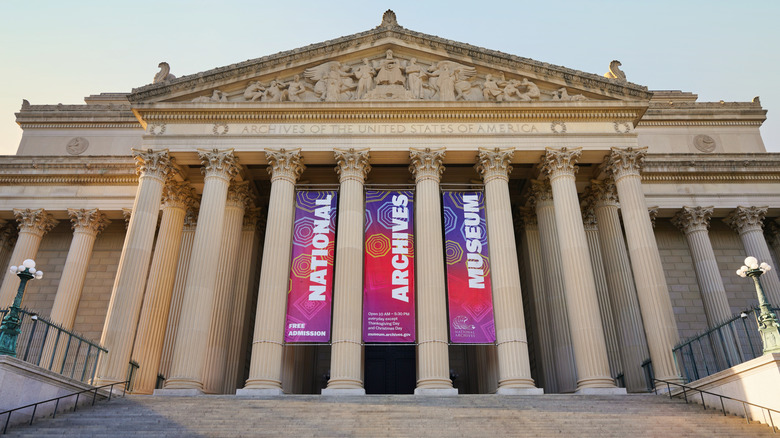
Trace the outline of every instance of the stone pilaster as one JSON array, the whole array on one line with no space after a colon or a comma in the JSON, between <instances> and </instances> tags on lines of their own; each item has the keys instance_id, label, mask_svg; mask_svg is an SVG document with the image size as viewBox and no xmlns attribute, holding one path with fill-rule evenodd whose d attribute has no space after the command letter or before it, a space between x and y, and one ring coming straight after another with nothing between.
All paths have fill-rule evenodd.
<instances>
[{"instance_id":1,"label":"stone pilaster","mask_svg":"<svg viewBox=\"0 0 780 438\"><path fill-rule=\"evenodd\" d=\"M521 295L521 288L508 183L514 149L492 149L479 149L475 168L485 183L486 213L489 251L491 256L491 280L493 291L499 376L499 384L497 392L501 394L542 394L542 389L536 388L530 372L527 340Z\"/></svg>"},{"instance_id":2,"label":"stone pilaster","mask_svg":"<svg viewBox=\"0 0 780 438\"><path fill-rule=\"evenodd\" d=\"M434 150L426 149L410 149L411 164L409 170L415 177L416 184L415 217L415 278L417 309L417 386L414 394L425 394L433 391L444 395L457 393L449 377L448 332L443 242L441 223L441 197L439 185L440 177L444 170L442 163L446 151L442 148Z\"/></svg>"},{"instance_id":3,"label":"stone pilaster","mask_svg":"<svg viewBox=\"0 0 780 438\"><path fill-rule=\"evenodd\" d=\"M531 200L537 216L541 250L543 261L543 269L545 277L546 291L544 298L550 322L551 335L554 350L556 378L558 392L567 393L576 391L576 372L565 295L563 272L559 268L562 264L553 200L551 189L548 181L532 181L531 190Z\"/></svg>"},{"instance_id":4,"label":"stone pilaster","mask_svg":"<svg viewBox=\"0 0 780 438\"><path fill-rule=\"evenodd\" d=\"M601 245L598 232L598 227L593 205L595 200L589 188L583 196L583 200L581 204L583 221L592 267L605 339L611 376L616 377L623 369L609 294L601 251Z\"/></svg>"},{"instance_id":5,"label":"stone pilaster","mask_svg":"<svg viewBox=\"0 0 780 438\"><path fill-rule=\"evenodd\" d=\"M271 185L267 224L264 246L267 250L262 260L256 318L253 339L249 376L244 388L237 391L237 395L270 394L282 394L281 378L283 343L286 303L291 255L295 197L295 184L305 168L299 150L288 151L282 150L266 150L266 157L269 163L268 171L271 175Z\"/></svg>"},{"instance_id":6,"label":"stone pilaster","mask_svg":"<svg viewBox=\"0 0 780 438\"><path fill-rule=\"evenodd\" d=\"M363 355L362 338L362 303L364 252L364 222L365 218L364 181L370 169L368 150L336 149L334 152L337 164L336 171L340 177L339 216L337 235L334 287L334 305L330 379L322 394L327 395L352 394L365 394L362 378Z\"/></svg>"},{"instance_id":7,"label":"stone pilaster","mask_svg":"<svg viewBox=\"0 0 780 438\"><path fill-rule=\"evenodd\" d=\"M534 210L523 208L520 212L524 235L524 257L526 261L526 271L530 277L531 292L533 297L536 320L536 329L539 342L538 350L542 358L537 359L537 363L541 362L542 381L544 389L547 393L559 393L555 368L555 344L552 329L553 325L550 317L549 302L546 296L548 292L545 282L544 264L541 247L540 235L537 216Z\"/></svg>"},{"instance_id":8,"label":"stone pilaster","mask_svg":"<svg viewBox=\"0 0 780 438\"><path fill-rule=\"evenodd\" d=\"M767 262L771 264L772 261L768 246L763 234L763 224L767 211L768 207L757 207L753 206L747 207L739 206L728 215L724 220L732 229L740 235L745 251L745 257L750 256L756 257L761 262ZM780 305L780 280L778 280L777 270L774 269L761 275L761 282L768 300L771 305L776 306Z\"/></svg>"},{"instance_id":9,"label":"stone pilaster","mask_svg":"<svg viewBox=\"0 0 780 438\"><path fill-rule=\"evenodd\" d=\"M625 386L629 392L646 391L646 385L643 371L641 367L642 362L649 357L638 299L618 211L619 205L614 180L592 181L591 186L595 198L594 211L598 225L599 240L606 279L622 362Z\"/></svg>"},{"instance_id":10,"label":"stone pilaster","mask_svg":"<svg viewBox=\"0 0 780 438\"><path fill-rule=\"evenodd\" d=\"M672 352L673 347L677 344L679 337L665 276L641 184L640 168L646 154L646 148L612 148L610 154L606 159L606 167L613 176L620 201L630 258L642 315L655 377L662 380L677 381L681 379Z\"/></svg>"},{"instance_id":11,"label":"stone pilaster","mask_svg":"<svg viewBox=\"0 0 780 438\"><path fill-rule=\"evenodd\" d=\"M555 209L555 215L562 261L566 301L578 378L577 385L577 393L614 393L618 391L610 374L606 346L590 256L581 216L575 182L576 163L581 153L581 148L554 150L548 147L542 163L543 170L549 175Z\"/></svg>"},{"instance_id":12,"label":"stone pilaster","mask_svg":"<svg viewBox=\"0 0 780 438\"><path fill-rule=\"evenodd\" d=\"M138 188L121 255L101 338L101 342L110 352L101 356L96 379L96 385L120 382L125 380L142 303L145 283L149 266L164 182L171 176L175 168L167 150L133 150L140 176Z\"/></svg>"},{"instance_id":13,"label":"stone pilaster","mask_svg":"<svg viewBox=\"0 0 780 438\"><path fill-rule=\"evenodd\" d=\"M222 150L197 150L203 165L202 171L205 175L198 222L196 228L176 338L170 377L166 381L164 390L159 394L194 394L201 393L203 389L202 374L207 352L208 335L213 311L217 273L223 266L218 257L222 241L226 201L229 184L239 171L237 160L232 149Z\"/></svg>"},{"instance_id":14,"label":"stone pilaster","mask_svg":"<svg viewBox=\"0 0 780 438\"><path fill-rule=\"evenodd\" d=\"M163 345L162 355L160 361L159 374L167 378L170 374L171 365L174 347L186 282L186 280L195 233L197 220L197 212L194 206L187 210L184 221L174 283Z\"/></svg>"},{"instance_id":15,"label":"stone pilaster","mask_svg":"<svg viewBox=\"0 0 780 438\"><path fill-rule=\"evenodd\" d=\"M15 222L13 221L0 220L0 267L5 266L10 266L10 261L12 253L18 237L18 228ZM0 273L0 280L9 275L7 270L4 272Z\"/></svg>"},{"instance_id":16,"label":"stone pilaster","mask_svg":"<svg viewBox=\"0 0 780 438\"><path fill-rule=\"evenodd\" d=\"M235 297L233 293L236 280L239 246L240 248L244 214L250 201L250 194L248 182L234 182L229 187L226 206L224 212L224 223L222 231L222 242L218 259L221 266L217 274L214 302L209 326L208 339L205 362L202 377L204 392L212 394L222 393L226 366L228 343L228 337L231 331L230 321L237 319L237 315L232 314Z\"/></svg>"},{"instance_id":17,"label":"stone pilaster","mask_svg":"<svg viewBox=\"0 0 780 438\"><path fill-rule=\"evenodd\" d=\"M713 207L689 207L685 206L672 219L673 224L685 234L693 261L694 268L708 323L711 328L731 318L732 314L713 248L708 233ZM720 330L723 342L721 346L720 339L714 342L717 351L721 349L719 357L729 359L722 364L725 369L740 362L736 347L735 339L728 326Z\"/></svg>"},{"instance_id":18,"label":"stone pilaster","mask_svg":"<svg viewBox=\"0 0 780 438\"><path fill-rule=\"evenodd\" d=\"M146 285L145 293L133 349L132 357L139 365L134 384L134 393L151 394L155 388L163 345L180 251L183 227L187 210L194 206L194 189L187 183L181 183L169 180L163 190L162 216L149 274Z\"/></svg>"},{"instance_id":19,"label":"stone pilaster","mask_svg":"<svg viewBox=\"0 0 780 438\"><path fill-rule=\"evenodd\" d=\"M13 209L18 225L18 237L5 271L7 273L12 265L20 265L25 259L34 259L36 255L41 241L44 235L58 224L51 214L42 209ZM0 308L4 309L11 306L20 283L19 277L15 275L5 275L0 290Z\"/></svg>"}]
</instances>

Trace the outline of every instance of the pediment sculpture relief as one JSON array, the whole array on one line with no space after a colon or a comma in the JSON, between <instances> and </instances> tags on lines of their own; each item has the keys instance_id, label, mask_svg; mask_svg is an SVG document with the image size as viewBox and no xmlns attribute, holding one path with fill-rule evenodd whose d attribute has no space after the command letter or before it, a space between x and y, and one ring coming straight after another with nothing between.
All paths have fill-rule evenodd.
<instances>
[{"instance_id":1,"label":"pediment sculpture relief","mask_svg":"<svg viewBox=\"0 0 780 438\"><path fill-rule=\"evenodd\" d=\"M585 96L578 94L570 95L566 87L553 90L543 90L527 78L506 78L502 72L497 78L494 74L479 75L474 67L448 60L433 62L429 64L419 62L416 58L403 59L397 58L392 50L387 50L384 56L373 60L365 58L356 63L346 64L336 61L330 61L308 69L288 80L274 79L267 83L252 81L243 91L229 94L215 89L210 96L199 96L191 101L200 103L236 101L267 102L317 102L397 100L404 101L422 100L443 101L484 101L507 102L554 101L573 101L588 100Z\"/></svg>"}]
</instances>

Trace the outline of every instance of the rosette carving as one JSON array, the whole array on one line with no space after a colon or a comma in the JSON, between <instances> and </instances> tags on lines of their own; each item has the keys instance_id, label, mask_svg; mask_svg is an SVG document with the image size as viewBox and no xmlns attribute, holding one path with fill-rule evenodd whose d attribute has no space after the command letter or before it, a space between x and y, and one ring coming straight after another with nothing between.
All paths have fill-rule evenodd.
<instances>
[{"instance_id":1,"label":"rosette carving","mask_svg":"<svg viewBox=\"0 0 780 438\"><path fill-rule=\"evenodd\" d=\"M696 231L707 231L710 225L710 221L712 216L714 207L689 207L685 206L679 211L678 211L672 219L672 223L685 234L689 234Z\"/></svg>"},{"instance_id":2,"label":"rosette carving","mask_svg":"<svg viewBox=\"0 0 780 438\"><path fill-rule=\"evenodd\" d=\"M512 171L511 161L514 154L514 148L504 148L486 149L480 148L478 154L475 168L482 178L484 183L486 183L493 179L499 178L508 181L508 176Z\"/></svg>"},{"instance_id":3,"label":"rosette carving","mask_svg":"<svg viewBox=\"0 0 780 438\"><path fill-rule=\"evenodd\" d=\"M541 167L542 171L547 173L551 179L567 175L574 176L579 168L575 165L581 156L582 148L569 149L565 147L558 150L550 148L545 148L545 154L542 160Z\"/></svg>"},{"instance_id":4,"label":"rosette carving","mask_svg":"<svg viewBox=\"0 0 780 438\"><path fill-rule=\"evenodd\" d=\"M732 228L736 233L743 234L750 231L763 231L763 222L767 213L768 207L747 207L739 206L728 215L723 221Z\"/></svg>"},{"instance_id":5,"label":"rosette carving","mask_svg":"<svg viewBox=\"0 0 780 438\"><path fill-rule=\"evenodd\" d=\"M612 148L610 153L605 160L605 167L607 171L611 172L616 181L628 175L639 175L642 165L647 153L647 147L637 148L633 148L629 147L624 149L616 148Z\"/></svg>"},{"instance_id":6,"label":"rosette carving","mask_svg":"<svg viewBox=\"0 0 780 438\"><path fill-rule=\"evenodd\" d=\"M269 163L267 170L271 176L271 182L281 179L285 180L293 184L295 184L300 176L306 168L301 157L299 149L288 151L285 149L274 150L266 149L266 158Z\"/></svg>"},{"instance_id":7,"label":"rosette carving","mask_svg":"<svg viewBox=\"0 0 780 438\"><path fill-rule=\"evenodd\" d=\"M370 155L368 149L362 149L358 150L351 148L349 149L334 149L334 154L337 164L335 170L340 177L340 181L353 180L363 183L371 169L369 162Z\"/></svg>"},{"instance_id":8,"label":"rosette carving","mask_svg":"<svg viewBox=\"0 0 780 438\"><path fill-rule=\"evenodd\" d=\"M233 179L239 173L239 167L238 160L233 153L233 149L227 149L223 150L215 149L210 150L198 149L198 154L203 166L201 170L206 177L213 176L229 180Z\"/></svg>"},{"instance_id":9,"label":"rosette carving","mask_svg":"<svg viewBox=\"0 0 780 438\"><path fill-rule=\"evenodd\" d=\"M172 158L170 157L167 149L157 150L148 149L146 150L132 149L132 154L136 160L137 172L141 177L152 177L164 180L173 174L175 168Z\"/></svg>"},{"instance_id":10,"label":"rosette carving","mask_svg":"<svg viewBox=\"0 0 780 438\"><path fill-rule=\"evenodd\" d=\"M438 182L445 168L442 163L445 153L445 148L433 150L429 148L420 149L410 148L410 155L411 163L408 170L415 176L416 183L429 178Z\"/></svg>"},{"instance_id":11,"label":"rosette carving","mask_svg":"<svg viewBox=\"0 0 780 438\"><path fill-rule=\"evenodd\" d=\"M68 214L72 225L72 229L76 232L82 232L96 235L103 231L111 222L111 221L107 219L106 215L97 209L68 209Z\"/></svg>"},{"instance_id":12,"label":"rosette carving","mask_svg":"<svg viewBox=\"0 0 780 438\"><path fill-rule=\"evenodd\" d=\"M42 209L14 209L14 214L18 224L20 232L28 232L42 236L56 226L60 221L55 220L51 214Z\"/></svg>"}]
</instances>

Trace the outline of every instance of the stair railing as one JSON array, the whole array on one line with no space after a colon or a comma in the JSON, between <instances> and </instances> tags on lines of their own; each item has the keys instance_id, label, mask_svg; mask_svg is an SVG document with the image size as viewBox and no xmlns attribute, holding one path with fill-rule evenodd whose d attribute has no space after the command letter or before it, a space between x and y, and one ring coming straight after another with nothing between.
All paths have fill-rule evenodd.
<instances>
[{"instance_id":1,"label":"stair railing","mask_svg":"<svg viewBox=\"0 0 780 438\"><path fill-rule=\"evenodd\" d=\"M58 397L27 405L1 412L0 413L0 419L3 415L7 415L2 432L5 435L9 426L11 417L14 412L29 408L33 409L30 418L29 425L33 424L38 406L55 401L55 406L52 414L52 418L56 417L57 412L61 400L75 396L75 402L73 406L73 411L77 410L79 399L82 394L88 393L92 393L92 400L91 405L94 405L101 389L109 388L108 395L100 394L101 397L110 401L116 385L122 385L121 397L125 396L130 381L112 383L93 388L83 390Z\"/></svg>"},{"instance_id":2,"label":"stair railing","mask_svg":"<svg viewBox=\"0 0 780 438\"><path fill-rule=\"evenodd\" d=\"M780 411L735 398L718 394L682 384L659 379L653 379L656 383L660 382L665 384L670 398L674 398L675 396L672 391L672 386L681 388L682 392L675 395L679 397L681 393L686 403L689 403L688 396L688 392L698 392L701 398L702 405L705 410L709 407L706 404L704 395L706 394L714 397L718 397L720 402L720 409L725 417L728 414L725 408L724 399L739 403L742 405L745 418L749 425L751 422L747 407L748 405L757 408L761 409L762 412L766 410L770 425L774 434L778 432L773 419L773 413L780 415ZM655 385L655 394L658 395L658 385ZM691 394L692 398L696 395ZM716 406L712 409L718 409Z\"/></svg>"}]
</instances>

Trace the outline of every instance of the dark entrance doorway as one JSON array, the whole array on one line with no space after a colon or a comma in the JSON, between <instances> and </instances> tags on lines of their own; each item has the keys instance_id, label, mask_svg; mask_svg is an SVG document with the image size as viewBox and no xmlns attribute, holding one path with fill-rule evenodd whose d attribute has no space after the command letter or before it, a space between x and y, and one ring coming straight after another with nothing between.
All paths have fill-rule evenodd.
<instances>
[{"instance_id":1,"label":"dark entrance doorway","mask_svg":"<svg viewBox=\"0 0 780 438\"><path fill-rule=\"evenodd\" d=\"M416 384L415 346L365 346L365 366L364 371L366 394L413 394Z\"/></svg>"}]
</instances>

